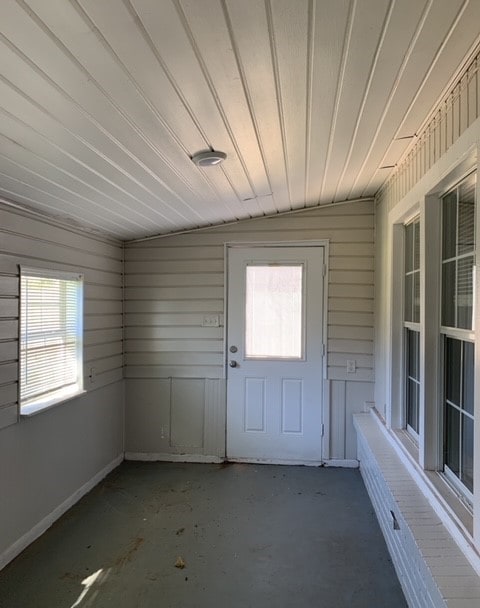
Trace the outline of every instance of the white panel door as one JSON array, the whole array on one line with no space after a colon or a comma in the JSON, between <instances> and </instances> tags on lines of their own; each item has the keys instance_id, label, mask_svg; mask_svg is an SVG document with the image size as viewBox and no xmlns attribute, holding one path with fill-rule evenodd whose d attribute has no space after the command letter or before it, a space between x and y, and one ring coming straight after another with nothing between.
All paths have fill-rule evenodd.
<instances>
[{"instance_id":1,"label":"white panel door","mask_svg":"<svg viewBox=\"0 0 480 608\"><path fill-rule=\"evenodd\" d=\"M230 248L228 256L227 403L227 457L232 460L303 463L320 463L322 459L322 393L323 371L323 278L324 248L320 246L290 247L270 247Z\"/></svg>"}]
</instances>

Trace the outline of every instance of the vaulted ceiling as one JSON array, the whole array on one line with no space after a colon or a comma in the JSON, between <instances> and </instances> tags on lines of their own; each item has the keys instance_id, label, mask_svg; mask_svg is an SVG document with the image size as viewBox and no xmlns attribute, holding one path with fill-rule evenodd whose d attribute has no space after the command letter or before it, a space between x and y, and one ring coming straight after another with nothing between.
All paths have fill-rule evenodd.
<instances>
[{"instance_id":1,"label":"vaulted ceiling","mask_svg":"<svg viewBox=\"0 0 480 608\"><path fill-rule=\"evenodd\" d=\"M389 175L452 78L480 40L480 0L0 0L0 195L3 199L125 240L349 199L372 196ZM228 159L219 166L201 170L190 159L195 152L212 149L224 151Z\"/></svg>"}]
</instances>

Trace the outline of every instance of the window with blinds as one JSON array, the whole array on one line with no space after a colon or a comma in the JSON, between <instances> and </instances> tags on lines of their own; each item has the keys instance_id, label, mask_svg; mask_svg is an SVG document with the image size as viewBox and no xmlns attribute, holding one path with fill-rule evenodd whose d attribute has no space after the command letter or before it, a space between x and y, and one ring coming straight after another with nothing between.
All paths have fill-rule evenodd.
<instances>
[{"instance_id":1,"label":"window with blinds","mask_svg":"<svg viewBox=\"0 0 480 608\"><path fill-rule=\"evenodd\" d=\"M83 279L82 275L33 269L21 268L20 312L20 405L22 414L31 413L76 394L83 389L83 371L82 367L83 341Z\"/></svg>"}]
</instances>

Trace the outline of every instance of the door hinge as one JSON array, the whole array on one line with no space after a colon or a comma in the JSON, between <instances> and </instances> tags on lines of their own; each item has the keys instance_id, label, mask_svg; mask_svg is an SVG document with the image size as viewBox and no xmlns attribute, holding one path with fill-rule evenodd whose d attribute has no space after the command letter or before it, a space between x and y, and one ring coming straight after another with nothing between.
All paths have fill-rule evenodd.
<instances>
[{"instance_id":1,"label":"door hinge","mask_svg":"<svg viewBox=\"0 0 480 608\"><path fill-rule=\"evenodd\" d=\"M322 267L322 276L325 277L326 275L327 270L326 265L327 264L323 264Z\"/></svg>"},{"instance_id":2,"label":"door hinge","mask_svg":"<svg viewBox=\"0 0 480 608\"><path fill-rule=\"evenodd\" d=\"M321 429L321 437L324 437L325 427L323 423L322 422Z\"/></svg>"},{"instance_id":3,"label":"door hinge","mask_svg":"<svg viewBox=\"0 0 480 608\"><path fill-rule=\"evenodd\" d=\"M324 342L322 345L322 356L326 356L326 345Z\"/></svg>"}]
</instances>

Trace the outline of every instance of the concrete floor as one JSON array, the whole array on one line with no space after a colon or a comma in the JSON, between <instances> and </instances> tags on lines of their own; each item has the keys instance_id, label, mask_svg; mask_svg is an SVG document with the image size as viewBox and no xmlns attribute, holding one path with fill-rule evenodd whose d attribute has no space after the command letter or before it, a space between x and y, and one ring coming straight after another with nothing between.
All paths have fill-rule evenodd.
<instances>
[{"instance_id":1,"label":"concrete floor","mask_svg":"<svg viewBox=\"0 0 480 608\"><path fill-rule=\"evenodd\" d=\"M0 607L5 608L274 608L405 608L406 604L358 470L276 466L175 464L165 463L123 463L41 537L0 573ZM183 569L174 566L179 556L186 563Z\"/></svg>"}]
</instances>

